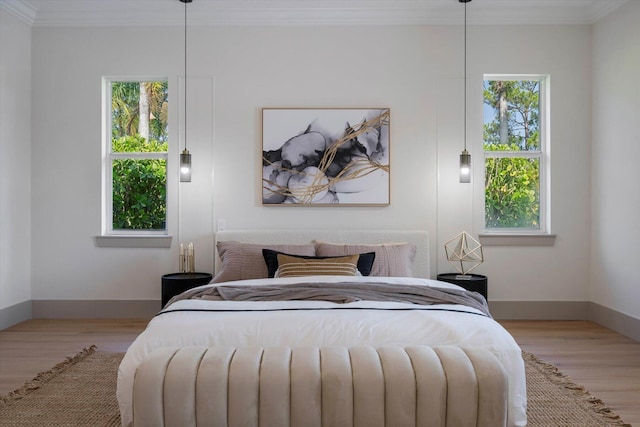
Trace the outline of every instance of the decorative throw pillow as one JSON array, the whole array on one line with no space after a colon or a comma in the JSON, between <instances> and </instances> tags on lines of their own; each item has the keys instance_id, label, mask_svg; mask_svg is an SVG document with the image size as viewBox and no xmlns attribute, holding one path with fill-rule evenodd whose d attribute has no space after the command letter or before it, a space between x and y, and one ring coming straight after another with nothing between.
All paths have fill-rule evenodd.
<instances>
[{"instance_id":1,"label":"decorative throw pillow","mask_svg":"<svg viewBox=\"0 0 640 427\"><path fill-rule=\"evenodd\" d=\"M359 255L353 255L342 257L335 257L319 259L315 258L307 258L292 256L284 254L278 254L277 256L279 267L275 275L276 278L281 277L292 277L322 275L347 276L357 276L357 262Z\"/></svg>"},{"instance_id":2,"label":"decorative throw pillow","mask_svg":"<svg viewBox=\"0 0 640 427\"><path fill-rule=\"evenodd\" d=\"M263 257L267 267L268 277L273 278L279 267L277 255L281 254L286 255L294 255L306 259L319 259L336 258L326 256L322 257L314 256L303 256L285 253L269 249L263 249L262 251ZM366 253L360 254L357 263L357 268L361 275L368 276L372 269L375 258L375 252L370 252Z\"/></svg>"},{"instance_id":3,"label":"decorative throw pillow","mask_svg":"<svg viewBox=\"0 0 640 427\"><path fill-rule=\"evenodd\" d=\"M266 248L296 255L302 255L311 256L315 255L315 247L313 244L293 245L281 245L265 244L245 243L234 241L219 241L217 244L218 253L222 262L221 267L215 277L213 278L212 283L217 283L230 281L254 279L265 278L269 277L267 269L262 256L262 249Z\"/></svg>"},{"instance_id":4,"label":"decorative throw pillow","mask_svg":"<svg viewBox=\"0 0 640 427\"><path fill-rule=\"evenodd\" d=\"M416 246L408 243L359 244L339 244L320 242L316 242L316 256L342 256L375 251L375 259L370 276L396 277L413 277L413 270L412 266L416 251Z\"/></svg>"}]
</instances>

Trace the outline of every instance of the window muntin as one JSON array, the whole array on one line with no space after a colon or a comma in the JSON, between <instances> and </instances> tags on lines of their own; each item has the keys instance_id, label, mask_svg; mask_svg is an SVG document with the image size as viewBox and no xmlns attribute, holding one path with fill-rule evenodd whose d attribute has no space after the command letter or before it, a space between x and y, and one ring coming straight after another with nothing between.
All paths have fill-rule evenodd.
<instances>
[{"instance_id":1,"label":"window muntin","mask_svg":"<svg viewBox=\"0 0 640 427\"><path fill-rule=\"evenodd\" d=\"M548 156L547 143L547 85L548 76L485 76L483 87L484 113L484 227L486 233L548 233L547 201L548 191L546 191Z\"/></svg>"},{"instance_id":2,"label":"window muntin","mask_svg":"<svg viewBox=\"0 0 640 427\"><path fill-rule=\"evenodd\" d=\"M168 85L166 80L156 79L105 79L106 122L105 131L105 161L103 174L105 183L104 196L105 213L103 219L104 234L167 234L166 222L168 138Z\"/></svg>"}]
</instances>

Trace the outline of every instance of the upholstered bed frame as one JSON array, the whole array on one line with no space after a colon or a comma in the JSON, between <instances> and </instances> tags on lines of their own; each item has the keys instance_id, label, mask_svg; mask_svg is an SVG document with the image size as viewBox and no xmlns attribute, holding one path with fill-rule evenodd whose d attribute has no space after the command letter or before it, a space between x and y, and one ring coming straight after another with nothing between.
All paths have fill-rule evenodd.
<instances>
[{"instance_id":1,"label":"upholstered bed frame","mask_svg":"<svg viewBox=\"0 0 640 427\"><path fill-rule=\"evenodd\" d=\"M285 230L229 230L221 231L215 234L215 241L237 241L245 243L276 244L305 244L317 241L336 243L365 244L378 244L392 242L406 242L416 246L416 254L413 264L413 272L415 277L430 278L429 236L427 231L419 230L337 230L309 229L295 230L287 229ZM221 262L216 249L215 270L219 271Z\"/></svg>"},{"instance_id":2,"label":"upholstered bed frame","mask_svg":"<svg viewBox=\"0 0 640 427\"><path fill-rule=\"evenodd\" d=\"M133 421L135 426L218 426L223 427L250 426L261 427L298 426L302 427L347 426L369 427L382 426L471 426L497 427L507 425L508 409L508 383L506 370L496 356L486 349L451 346L380 347L363 346L348 348L343 346L323 348L297 347L246 348L241 347L190 347L162 348L147 355L136 370L133 394ZM397 230L230 230L217 233L214 240L266 244L307 244L319 241L344 244L410 243L417 247L412 271L416 277L430 278L429 237L427 231ZM221 261L216 253L216 272L220 269Z\"/></svg>"}]
</instances>

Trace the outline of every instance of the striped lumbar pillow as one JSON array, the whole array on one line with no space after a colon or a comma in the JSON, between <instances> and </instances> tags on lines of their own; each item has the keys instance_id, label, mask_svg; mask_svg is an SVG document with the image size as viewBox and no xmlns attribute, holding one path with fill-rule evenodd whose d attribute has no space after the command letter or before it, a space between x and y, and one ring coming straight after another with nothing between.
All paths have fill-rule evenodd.
<instances>
[{"instance_id":1,"label":"striped lumbar pillow","mask_svg":"<svg viewBox=\"0 0 640 427\"><path fill-rule=\"evenodd\" d=\"M277 254L279 268L274 277L292 277L320 275L357 276L357 263L360 255L354 255L321 259L308 259L291 256L284 254Z\"/></svg>"}]
</instances>

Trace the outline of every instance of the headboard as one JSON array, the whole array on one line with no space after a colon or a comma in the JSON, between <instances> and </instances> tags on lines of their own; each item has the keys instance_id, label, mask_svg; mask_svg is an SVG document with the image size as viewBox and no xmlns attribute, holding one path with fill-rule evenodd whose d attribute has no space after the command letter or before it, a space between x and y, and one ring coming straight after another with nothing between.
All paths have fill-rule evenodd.
<instances>
[{"instance_id":1,"label":"headboard","mask_svg":"<svg viewBox=\"0 0 640 427\"><path fill-rule=\"evenodd\" d=\"M405 242L416 245L416 254L413 265L414 277L430 278L430 270L429 237L428 232L423 230L335 230L313 229L291 230L274 229L270 230L262 229L260 230L230 230L220 231L215 234L215 244L219 241L236 241L245 243L274 244L300 244L311 243L316 240L332 243L355 244L375 244L391 242ZM219 271L221 261L215 249L215 273Z\"/></svg>"}]
</instances>

